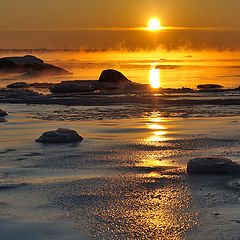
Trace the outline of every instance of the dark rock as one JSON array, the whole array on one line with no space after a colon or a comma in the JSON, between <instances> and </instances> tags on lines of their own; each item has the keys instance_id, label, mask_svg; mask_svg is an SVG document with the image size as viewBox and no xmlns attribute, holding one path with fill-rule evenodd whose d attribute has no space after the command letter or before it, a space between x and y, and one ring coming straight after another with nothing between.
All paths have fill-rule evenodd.
<instances>
[{"instance_id":1,"label":"dark rock","mask_svg":"<svg viewBox=\"0 0 240 240\"><path fill-rule=\"evenodd\" d=\"M200 89L205 89L203 90L208 89L219 89L223 88L223 86L216 84L204 84L202 85L197 85L197 88Z\"/></svg>"},{"instance_id":2,"label":"dark rock","mask_svg":"<svg viewBox=\"0 0 240 240\"><path fill-rule=\"evenodd\" d=\"M26 89L18 89L10 88L6 88L4 89L0 89L0 99L2 102L19 103L35 103L37 102L42 103L49 98L46 96L40 93L38 93L34 91Z\"/></svg>"},{"instance_id":3,"label":"dark rock","mask_svg":"<svg viewBox=\"0 0 240 240\"><path fill-rule=\"evenodd\" d=\"M5 61L5 63L10 62L14 64L32 64L36 63L38 64L42 64L44 63L43 60L40 59L34 56L30 55L26 55L23 57L8 57L2 58L0 59L0 63L4 63Z\"/></svg>"},{"instance_id":4,"label":"dark rock","mask_svg":"<svg viewBox=\"0 0 240 240\"><path fill-rule=\"evenodd\" d=\"M0 117L4 117L5 116L9 114L7 112L0 109Z\"/></svg>"},{"instance_id":5,"label":"dark rock","mask_svg":"<svg viewBox=\"0 0 240 240\"><path fill-rule=\"evenodd\" d=\"M119 82L101 82L94 80L77 80L73 81L62 81L61 83L55 84L54 84L49 88L52 93L73 93L80 92L78 93L90 92L94 92L99 89L99 92L106 92L114 90L120 90L124 92L136 92L149 90L149 84L144 84L136 83L129 81L123 83Z\"/></svg>"},{"instance_id":6,"label":"dark rock","mask_svg":"<svg viewBox=\"0 0 240 240\"><path fill-rule=\"evenodd\" d=\"M13 83L9 85L7 85L7 88L28 88L32 86L30 85L25 82L16 82L14 83Z\"/></svg>"},{"instance_id":7,"label":"dark rock","mask_svg":"<svg viewBox=\"0 0 240 240\"><path fill-rule=\"evenodd\" d=\"M127 84L128 83L114 82L99 82L99 90L104 91L114 91L118 90L119 91L124 89Z\"/></svg>"},{"instance_id":8,"label":"dark rock","mask_svg":"<svg viewBox=\"0 0 240 240\"><path fill-rule=\"evenodd\" d=\"M58 129L54 131L45 132L42 136L35 140L36 142L49 143L67 143L76 142L80 142L84 139L74 130L67 129L61 128Z\"/></svg>"},{"instance_id":9,"label":"dark rock","mask_svg":"<svg viewBox=\"0 0 240 240\"><path fill-rule=\"evenodd\" d=\"M71 73L59 67L53 66L54 65L44 63L43 60L40 59L30 55L27 55L23 57L11 57L1 58L0 61L0 72L11 73L21 73L30 75L35 74L69 74Z\"/></svg>"},{"instance_id":10,"label":"dark rock","mask_svg":"<svg viewBox=\"0 0 240 240\"><path fill-rule=\"evenodd\" d=\"M187 168L187 172L190 173L209 174L233 174L240 173L240 165L227 158L221 157L201 157L203 158L199 158L191 159L188 163Z\"/></svg>"},{"instance_id":11,"label":"dark rock","mask_svg":"<svg viewBox=\"0 0 240 240\"><path fill-rule=\"evenodd\" d=\"M151 90L151 88L149 84L143 84L131 82L129 84L128 82L125 86L124 84L124 90L127 92L137 92L141 91L139 92L143 91L145 92Z\"/></svg>"},{"instance_id":12,"label":"dark rock","mask_svg":"<svg viewBox=\"0 0 240 240\"><path fill-rule=\"evenodd\" d=\"M43 95L38 93L31 90L24 90L16 89L13 91L11 91L7 93L7 97L9 98L18 99L23 99L27 100L34 99L42 99L44 96Z\"/></svg>"},{"instance_id":13,"label":"dark rock","mask_svg":"<svg viewBox=\"0 0 240 240\"><path fill-rule=\"evenodd\" d=\"M51 83L45 83L43 82L41 83L36 82L29 85L32 87L37 88L49 88L53 86L55 84Z\"/></svg>"},{"instance_id":14,"label":"dark rock","mask_svg":"<svg viewBox=\"0 0 240 240\"><path fill-rule=\"evenodd\" d=\"M100 74L99 82L116 83L130 83L131 81L126 78L122 73L116 70L111 69L107 69L107 70L102 71L101 76Z\"/></svg>"}]
</instances>

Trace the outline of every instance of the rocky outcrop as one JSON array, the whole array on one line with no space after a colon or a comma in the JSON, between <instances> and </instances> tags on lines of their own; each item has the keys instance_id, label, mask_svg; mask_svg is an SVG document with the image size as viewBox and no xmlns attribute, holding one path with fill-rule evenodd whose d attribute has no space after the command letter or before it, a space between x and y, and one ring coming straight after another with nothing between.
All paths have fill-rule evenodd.
<instances>
[{"instance_id":1,"label":"rocky outcrop","mask_svg":"<svg viewBox=\"0 0 240 240\"><path fill-rule=\"evenodd\" d=\"M125 77L122 73L116 70L110 69L109 69L102 71L98 81L99 83L99 89L102 90L124 90L129 87L131 86L132 82Z\"/></svg>"},{"instance_id":2,"label":"rocky outcrop","mask_svg":"<svg viewBox=\"0 0 240 240\"><path fill-rule=\"evenodd\" d=\"M41 88L46 89L51 87L55 84L51 83L39 83L37 82L33 83L19 82L16 82L12 83L6 86L9 89L30 88Z\"/></svg>"},{"instance_id":3,"label":"rocky outcrop","mask_svg":"<svg viewBox=\"0 0 240 240\"><path fill-rule=\"evenodd\" d=\"M98 89L98 85L97 81L91 80L93 81L85 81L77 80L75 81L63 81L60 83L58 84L54 84L51 88L50 86L50 91L53 93L64 93L81 92L88 92L93 91Z\"/></svg>"},{"instance_id":4,"label":"rocky outcrop","mask_svg":"<svg viewBox=\"0 0 240 240\"><path fill-rule=\"evenodd\" d=\"M116 70L110 69L109 69L102 71L102 72L99 78L99 82L116 83L130 83L131 81L126 78L122 73Z\"/></svg>"},{"instance_id":5,"label":"rocky outcrop","mask_svg":"<svg viewBox=\"0 0 240 240\"><path fill-rule=\"evenodd\" d=\"M102 91L115 90L125 90L129 88L129 89L133 90L135 86L136 90L137 89L141 88L140 84L135 84L126 78L123 74L118 71L111 69L109 69L102 72L98 81L94 80L90 80L86 81L87 80L66 81L62 81L61 83L53 85L49 90L53 93L63 93L84 92L92 92L98 90Z\"/></svg>"},{"instance_id":6,"label":"rocky outcrop","mask_svg":"<svg viewBox=\"0 0 240 240\"><path fill-rule=\"evenodd\" d=\"M66 129L64 128L60 128L54 131L45 132L42 136L35 140L36 142L49 143L66 143L77 142L81 142L83 139L82 135L81 137L75 130Z\"/></svg>"},{"instance_id":7,"label":"rocky outcrop","mask_svg":"<svg viewBox=\"0 0 240 240\"><path fill-rule=\"evenodd\" d=\"M0 61L0 72L8 73L12 73L33 74L54 74L58 75L63 74L69 74L71 73L59 67L57 67L53 65L44 63L44 61L40 59L30 55L27 55L23 57L9 57L1 58Z\"/></svg>"},{"instance_id":8,"label":"rocky outcrop","mask_svg":"<svg viewBox=\"0 0 240 240\"><path fill-rule=\"evenodd\" d=\"M191 159L188 163L187 168L187 172L189 173L208 174L233 174L240 173L240 165L227 158L221 157L201 157L203 158L199 158Z\"/></svg>"},{"instance_id":9,"label":"rocky outcrop","mask_svg":"<svg viewBox=\"0 0 240 240\"><path fill-rule=\"evenodd\" d=\"M16 82L8 85L7 84L7 88L29 88L32 86L30 85L25 82Z\"/></svg>"},{"instance_id":10,"label":"rocky outcrop","mask_svg":"<svg viewBox=\"0 0 240 240\"><path fill-rule=\"evenodd\" d=\"M0 109L0 117L4 117L5 116L9 114L7 112Z\"/></svg>"},{"instance_id":11,"label":"rocky outcrop","mask_svg":"<svg viewBox=\"0 0 240 240\"><path fill-rule=\"evenodd\" d=\"M88 81L82 80L78 80L74 81L62 81L61 83L53 85L49 88L51 92L56 94L59 93L83 93L92 92L92 93L97 90L98 90L103 93L106 91L106 92L114 90L121 90L124 92L136 92L145 90L149 90L149 86L148 84L144 84L134 83L132 82L123 84L121 83L113 83L101 82L93 80Z\"/></svg>"},{"instance_id":12,"label":"rocky outcrop","mask_svg":"<svg viewBox=\"0 0 240 240\"><path fill-rule=\"evenodd\" d=\"M0 59L0 63L9 62L13 63L14 64L42 64L44 63L43 60L40 59L34 56L30 55L26 55L23 57L5 57Z\"/></svg>"}]
</instances>

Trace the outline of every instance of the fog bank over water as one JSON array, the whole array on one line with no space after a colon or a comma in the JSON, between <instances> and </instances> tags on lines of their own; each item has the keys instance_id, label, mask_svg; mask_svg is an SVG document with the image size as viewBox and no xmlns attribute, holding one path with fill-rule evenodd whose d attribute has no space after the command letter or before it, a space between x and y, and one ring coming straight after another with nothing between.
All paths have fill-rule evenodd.
<instances>
[{"instance_id":1,"label":"fog bank over water","mask_svg":"<svg viewBox=\"0 0 240 240\"><path fill-rule=\"evenodd\" d=\"M117 50L123 49L128 50L154 50L160 47L168 51L189 50L193 51L212 50L220 51L231 50L240 50L240 31L237 29L210 29L201 28L197 29L165 29L157 32L134 30L97 30L73 30L53 29L37 30L32 29L26 30L1 30L0 32L1 36L0 43L1 48L48 48L53 48L88 49L88 48Z\"/></svg>"},{"instance_id":2,"label":"fog bank over water","mask_svg":"<svg viewBox=\"0 0 240 240\"><path fill-rule=\"evenodd\" d=\"M154 51L132 51L122 50L116 51L92 49L80 50L82 49L61 49L0 49L0 57L32 55L44 60L45 63L51 64L62 68L72 73L66 76L28 76L22 75L18 76L12 75L4 75L0 76L0 87L4 87L14 82L25 81L28 83L42 82L47 83L58 83L62 81L77 80L98 80L101 73L104 69L115 69L121 72L130 80L137 83L146 84L150 84L154 87L173 88L179 88L186 87L196 89L198 84L220 84L226 89L239 87L240 65L240 51L169 51L159 48Z\"/></svg>"}]
</instances>

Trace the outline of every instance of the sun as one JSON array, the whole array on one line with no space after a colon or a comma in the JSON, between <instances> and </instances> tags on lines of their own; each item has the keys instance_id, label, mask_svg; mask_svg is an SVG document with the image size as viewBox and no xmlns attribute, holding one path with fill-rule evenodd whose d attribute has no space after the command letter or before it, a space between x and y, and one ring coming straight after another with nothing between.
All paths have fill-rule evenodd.
<instances>
[{"instance_id":1,"label":"sun","mask_svg":"<svg viewBox=\"0 0 240 240\"><path fill-rule=\"evenodd\" d=\"M155 18L153 18L149 20L148 27L147 29L151 31L156 31L162 29L161 25L159 20Z\"/></svg>"}]
</instances>

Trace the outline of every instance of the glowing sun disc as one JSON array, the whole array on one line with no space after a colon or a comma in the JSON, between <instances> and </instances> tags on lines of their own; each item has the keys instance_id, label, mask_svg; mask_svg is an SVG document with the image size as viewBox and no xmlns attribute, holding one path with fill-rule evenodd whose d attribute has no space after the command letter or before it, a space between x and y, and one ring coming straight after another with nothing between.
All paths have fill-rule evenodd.
<instances>
[{"instance_id":1,"label":"glowing sun disc","mask_svg":"<svg viewBox=\"0 0 240 240\"><path fill-rule=\"evenodd\" d=\"M154 18L150 20L148 24L148 30L155 31L156 31L161 29L161 25L159 20L155 18Z\"/></svg>"}]
</instances>

